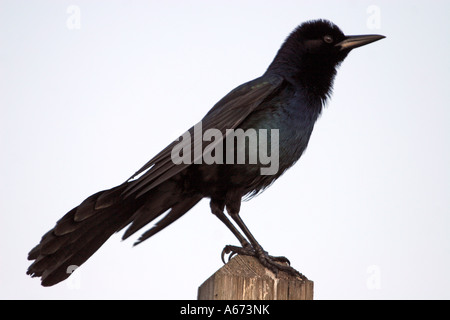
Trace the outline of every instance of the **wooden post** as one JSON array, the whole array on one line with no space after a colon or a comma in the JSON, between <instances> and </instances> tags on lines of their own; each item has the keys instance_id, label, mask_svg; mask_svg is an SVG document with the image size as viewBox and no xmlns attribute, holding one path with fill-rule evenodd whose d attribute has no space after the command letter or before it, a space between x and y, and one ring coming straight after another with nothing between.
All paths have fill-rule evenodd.
<instances>
[{"instance_id":1,"label":"wooden post","mask_svg":"<svg viewBox=\"0 0 450 320\"><path fill-rule=\"evenodd\" d=\"M198 290L198 300L313 300L313 282L309 280L305 281L284 272L279 272L278 277L270 271L262 266L255 257L237 255L202 284Z\"/></svg>"}]
</instances>

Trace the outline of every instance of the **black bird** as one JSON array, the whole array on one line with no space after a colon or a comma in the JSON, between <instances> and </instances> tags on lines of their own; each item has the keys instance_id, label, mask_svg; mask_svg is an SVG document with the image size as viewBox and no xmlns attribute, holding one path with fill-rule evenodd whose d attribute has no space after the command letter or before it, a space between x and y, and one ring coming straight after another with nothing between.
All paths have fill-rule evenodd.
<instances>
[{"instance_id":1,"label":"black bird","mask_svg":"<svg viewBox=\"0 0 450 320\"><path fill-rule=\"evenodd\" d=\"M214 106L201 121L203 134L209 129L221 130L210 145L218 148L209 155L223 160L208 164L197 157L188 155L191 162L174 161L174 150L183 139L175 141L159 153L124 183L111 189L99 192L89 197L62 217L51 230L44 235L38 245L29 252L28 259L33 261L26 274L41 278L42 286L51 286L69 277L74 266L80 266L114 233L128 226L122 238L127 238L158 217L163 217L140 237L136 244L142 242L166 227L183 215L204 198L209 198L212 213L224 223L240 241L242 247L226 246L222 254L222 259L224 253L254 255L265 266L275 272L281 270L303 276L289 266L279 262L287 262L286 258L268 256L250 232L239 215L241 202L244 197L252 197L269 186L301 157L306 148L314 126L331 91L337 68L352 49L385 38L379 35L345 36L337 26L327 20L316 20L303 23L292 32L282 45L273 61L263 75L234 89ZM276 170L270 174L262 174L262 168L268 167L259 156L256 163L249 161L249 154L256 151L248 138L243 150L247 152L244 164L225 160L237 160L238 146L234 149L224 143L221 150L218 146L228 138L228 129L255 130L258 138L263 138L261 129L266 129L267 148L271 148L271 156L278 156ZM187 149L206 151L197 137L189 141L184 141L183 158ZM225 208L242 232L237 229L224 213ZM186 132L195 136L195 126ZM255 149L263 148L258 144ZM278 130L277 138L274 130Z\"/></svg>"}]
</instances>

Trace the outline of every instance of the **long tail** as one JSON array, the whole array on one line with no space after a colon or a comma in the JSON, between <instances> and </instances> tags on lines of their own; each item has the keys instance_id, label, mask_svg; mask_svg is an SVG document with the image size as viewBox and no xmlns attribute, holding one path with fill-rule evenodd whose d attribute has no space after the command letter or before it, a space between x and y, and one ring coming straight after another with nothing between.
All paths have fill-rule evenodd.
<instances>
[{"instance_id":1,"label":"long tail","mask_svg":"<svg viewBox=\"0 0 450 320\"><path fill-rule=\"evenodd\" d=\"M139 198L123 196L123 192L127 187L127 183L111 189L99 192L89 197L78 206L71 210L58 221L55 227L44 235L38 245L29 252L28 259L34 261L28 269L27 273L33 277L41 277L41 285L46 286L52 286L64 280L70 276L74 266L78 267L97 251L109 238L113 234L130 224L122 238L126 239L144 226L167 211L166 215L149 230L140 237L136 244L144 241L176 220L189 210L203 198L199 194L184 194L173 180L167 180L145 195Z\"/></svg>"}]
</instances>

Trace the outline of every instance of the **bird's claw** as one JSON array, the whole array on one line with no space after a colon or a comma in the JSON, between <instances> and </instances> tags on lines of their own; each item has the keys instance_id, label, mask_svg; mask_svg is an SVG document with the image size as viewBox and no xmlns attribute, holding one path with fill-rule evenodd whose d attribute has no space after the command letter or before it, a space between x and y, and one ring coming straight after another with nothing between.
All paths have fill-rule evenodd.
<instances>
[{"instance_id":1,"label":"bird's claw","mask_svg":"<svg viewBox=\"0 0 450 320\"><path fill-rule=\"evenodd\" d=\"M251 256L256 257L260 262L263 266L270 270L276 275L278 276L278 272L282 271L294 276L299 277L303 280L308 280L305 276L292 267L290 266L290 262L287 258L282 256L276 257L271 256L265 251L261 249L257 250L250 246L248 247L239 247L230 245L226 245L222 251L221 257L224 264L226 263L224 258L226 254L229 254L228 261L237 254Z\"/></svg>"},{"instance_id":2,"label":"bird's claw","mask_svg":"<svg viewBox=\"0 0 450 320\"><path fill-rule=\"evenodd\" d=\"M228 259L228 263L231 259L231 258L237 254L251 256L255 256L255 252L253 248L251 246L245 247L239 247L230 245L226 245L228 246L225 246L223 250L222 249L221 258L223 263L226 264L225 259L224 260L225 255L229 254Z\"/></svg>"}]
</instances>

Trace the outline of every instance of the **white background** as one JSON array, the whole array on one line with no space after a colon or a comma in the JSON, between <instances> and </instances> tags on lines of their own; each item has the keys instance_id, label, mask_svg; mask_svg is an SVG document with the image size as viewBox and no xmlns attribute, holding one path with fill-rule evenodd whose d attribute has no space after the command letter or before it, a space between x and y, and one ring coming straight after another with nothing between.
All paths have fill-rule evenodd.
<instances>
[{"instance_id":1,"label":"white background","mask_svg":"<svg viewBox=\"0 0 450 320\"><path fill-rule=\"evenodd\" d=\"M223 96L236 86L261 75L272 60L283 40L302 21L319 18L331 19L347 34L379 33L388 38L353 51L339 69L332 98L316 126L308 149L300 161L263 194L242 205L242 216L258 240L272 255L286 255L294 266L315 282L315 299L449 299L450 210L449 53L448 1L76 1L15 1L0 1L0 299L17 299L196 299L197 287L221 266L220 253L225 244L238 244L233 235L209 211L208 201L204 200L180 220L138 247L131 247L137 236L122 243L117 233L70 279L50 288L42 288L37 280L24 275L28 266L27 253L63 214L94 192L122 183L162 148L200 119ZM69 6L74 4L80 11L80 28L71 29ZM374 25L370 5L375 5L380 14Z\"/></svg>"}]
</instances>

